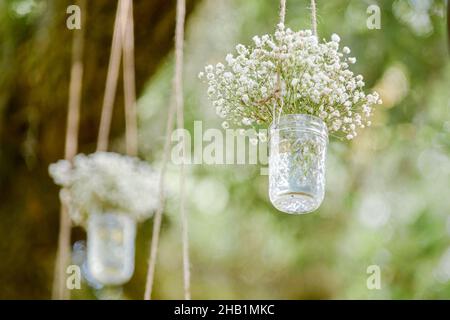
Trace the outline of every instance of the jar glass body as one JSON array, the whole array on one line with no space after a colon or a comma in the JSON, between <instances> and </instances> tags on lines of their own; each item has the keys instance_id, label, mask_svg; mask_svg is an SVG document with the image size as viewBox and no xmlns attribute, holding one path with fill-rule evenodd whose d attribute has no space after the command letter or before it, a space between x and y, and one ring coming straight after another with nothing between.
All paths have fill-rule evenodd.
<instances>
[{"instance_id":1,"label":"jar glass body","mask_svg":"<svg viewBox=\"0 0 450 320\"><path fill-rule=\"evenodd\" d=\"M326 125L321 119L313 116L300 114L282 115L279 122L271 125L269 133L270 142L269 161L269 196L272 203L277 209L285 213L296 214L308 213L316 210L324 200L325 186L325 164L328 141L328 134Z\"/></svg>"},{"instance_id":2,"label":"jar glass body","mask_svg":"<svg viewBox=\"0 0 450 320\"><path fill-rule=\"evenodd\" d=\"M120 285L128 281L132 277L134 270L135 248L136 222L131 218L123 214L109 213L97 213L91 215L88 220L87 243L87 261L90 274L99 282L104 285Z\"/></svg>"}]
</instances>

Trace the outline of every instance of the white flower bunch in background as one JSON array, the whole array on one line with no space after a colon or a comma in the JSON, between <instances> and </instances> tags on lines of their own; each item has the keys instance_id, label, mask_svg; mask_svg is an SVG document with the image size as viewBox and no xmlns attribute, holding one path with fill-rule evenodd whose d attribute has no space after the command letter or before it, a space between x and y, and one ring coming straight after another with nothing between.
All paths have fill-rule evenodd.
<instances>
[{"instance_id":1,"label":"white flower bunch in background","mask_svg":"<svg viewBox=\"0 0 450 320\"><path fill-rule=\"evenodd\" d=\"M61 160L49 166L49 172L55 183L63 187L61 191L61 199L68 205L70 215L74 223L85 226L89 215L96 213L106 213L111 212L129 215L137 221L141 221L151 216L158 205L158 175L152 170L148 164L135 158L114 153L102 152L97 152L89 155L79 154L74 158L72 163L66 160Z\"/></svg>"},{"instance_id":2,"label":"white flower bunch in background","mask_svg":"<svg viewBox=\"0 0 450 320\"><path fill-rule=\"evenodd\" d=\"M241 44L236 46L237 55L227 54L225 64L207 65L204 72L200 72L199 77L208 84L208 95L216 109L216 113L224 120L223 126L228 128L229 122L239 125L247 125L254 126L268 124L278 120L281 114L309 114L320 118L325 122L330 133L352 139L357 135L356 129L371 125L370 118L374 105L382 103L377 92L365 95L364 88L365 84L361 75L355 75L348 67L356 62L356 58L349 56L351 50L347 47L340 48L340 37L334 33L329 42L320 43L310 30L295 32L279 23L275 35L253 36L254 46L248 47Z\"/></svg>"}]
</instances>

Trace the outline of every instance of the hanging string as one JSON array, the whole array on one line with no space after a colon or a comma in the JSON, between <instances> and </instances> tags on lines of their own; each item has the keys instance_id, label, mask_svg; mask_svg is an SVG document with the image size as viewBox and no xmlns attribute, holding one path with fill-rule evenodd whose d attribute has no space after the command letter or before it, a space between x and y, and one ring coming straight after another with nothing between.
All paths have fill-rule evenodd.
<instances>
[{"instance_id":1,"label":"hanging string","mask_svg":"<svg viewBox=\"0 0 450 320\"><path fill-rule=\"evenodd\" d=\"M147 273L146 284L144 296L144 300L151 300L156 263L158 250L162 216L164 209L164 202L165 196L164 192L165 186L165 176L170 153L170 134L174 126L175 104L172 100L168 109L168 117L166 125L166 138L164 146L162 165L159 178L159 204L154 216L152 237L151 242L150 254Z\"/></svg>"},{"instance_id":2,"label":"hanging string","mask_svg":"<svg viewBox=\"0 0 450 320\"><path fill-rule=\"evenodd\" d=\"M135 75L134 50L134 32L133 9L132 0L119 0L117 6L110 57L107 73L105 92L103 101L100 125L97 143L97 151L106 151L108 148L110 129L120 67L121 55L123 50L123 71L124 91L126 151L128 155L136 156L138 149L137 121L136 102Z\"/></svg>"},{"instance_id":3,"label":"hanging string","mask_svg":"<svg viewBox=\"0 0 450 320\"><path fill-rule=\"evenodd\" d=\"M280 72L281 64L280 62L278 63L277 72L276 94L276 98L280 101L281 105L278 117L278 124L280 119L283 107L283 102L281 98L280 100L281 92L281 76ZM281 24L284 26L285 22L286 8L286 0L280 0L279 15L279 24ZM273 121L275 124L276 112L276 102L274 102L273 113Z\"/></svg>"},{"instance_id":4,"label":"hanging string","mask_svg":"<svg viewBox=\"0 0 450 320\"><path fill-rule=\"evenodd\" d=\"M311 26L313 35L318 36L317 29L317 15L316 2L315 0L311 0ZM277 82L276 95L280 103L281 104L277 122L279 123L281 116L283 108L283 100L280 98L281 94L281 77L280 72L281 64L279 64L277 72ZM279 23L284 25L285 21L286 9L286 0L280 0ZM274 121L276 114L276 103L274 103L273 113Z\"/></svg>"},{"instance_id":5,"label":"hanging string","mask_svg":"<svg viewBox=\"0 0 450 320\"><path fill-rule=\"evenodd\" d=\"M286 0L280 0L279 17L279 23L280 23L284 25L285 24L286 6Z\"/></svg>"},{"instance_id":6,"label":"hanging string","mask_svg":"<svg viewBox=\"0 0 450 320\"><path fill-rule=\"evenodd\" d=\"M177 0L177 11L175 41L175 67L174 90L175 100L177 112L177 125L178 129L184 129L184 110L183 87L182 77L183 79L184 36L185 12L185 0ZM184 295L185 300L191 300L190 285L190 269L189 248L188 225L188 220L185 205L185 171L184 162L186 149L186 146L183 139L182 158L183 160L180 165L180 208L181 228L182 252L183 261Z\"/></svg>"},{"instance_id":7,"label":"hanging string","mask_svg":"<svg viewBox=\"0 0 450 320\"><path fill-rule=\"evenodd\" d=\"M132 0L124 0L125 4L125 9L127 14L126 21L123 26L122 38L123 48L123 68L125 112L126 140L126 150L128 155L137 156L138 150L138 139L137 122L136 101L135 74L134 49L134 32L133 9L133 4Z\"/></svg>"},{"instance_id":8,"label":"hanging string","mask_svg":"<svg viewBox=\"0 0 450 320\"><path fill-rule=\"evenodd\" d=\"M70 299L70 293L66 286L64 279L65 272L67 267L69 263L71 250L70 246L71 230L71 223L68 211L67 205L61 200L60 215L59 235L58 240L58 249L55 268L54 277L53 290L52 295L52 299L61 300L65 300Z\"/></svg>"},{"instance_id":9,"label":"hanging string","mask_svg":"<svg viewBox=\"0 0 450 320\"><path fill-rule=\"evenodd\" d=\"M85 28L85 16L86 0L78 0L77 4L81 10L81 30L75 30L72 42L72 62L70 76L68 102L67 125L65 140L65 151L64 155L65 159L71 161L77 152L78 146L78 138L81 100L83 71L84 32ZM60 211L60 220L57 255L53 280L52 298L61 300L70 298L70 292L67 290L65 280L66 269L69 262L71 249L70 250L71 227L71 223L66 204L62 200Z\"/></svg>"},{"instance_id":10,"label":"hanging string","mask_svg":"<svg viewBox=\"0 0 450 320\"><path fill-rule=\"evenodd\" d=\"M313 35L318 36L317 29L317 17L316 2L315 0L311 0L311 22Z\"/></svg>"},{"instance_id":11,"label":"hanging string","mask_svg":"<svg viewBox=\"0 0 450 320\"><path fill-rule=\"evenodd\" d=\"M164 210L164 202L165 196L164 192L165 186L165 176L170 153L170 134L174 126L175 104L172 100L168 109L168 117L166 125L166 138L164 146L162 165L159 180L159 204L154 216L152 237L151 242L150 255L148 267L144 299L147 300L151 300L154 276L157 256L159 241L162 217L162 214Z\"/></svg>"},{"instance_id":12,"label":"hanging string","mask_svg":"<svg viewBox=\"0 0 450 320\"><path fill-rule=\"evenodd\" d=\"M173 90L174 94L169 106L166 127L166 138L164 148L163 160L159 183L159 206L154 218L153 229L150 253L144 299L149 301L152 297L155 271L160 234L162 215L164 208L164 180L170 153L170 134L174 125L175 110L177 113L177 128L184 128L183 93L182 77L183 65L183 50L184 36L185 10L185 0L177 0L175 40L175 69L173 83ZM190 299L190 267L189 256L187 216L185 210L185 193L184 170L183 163L180 168L180 210L182 235L183 253L183 263L184 295L185 299ZM184 160L185 152L183 147L182 156Z\"/></svg>"},{"instance_id":13,"label":"hanging string","mask_svg":"<svg viewBox=\"0 0 450 320\"><path fill-rule=\"evenodd\" d=\"M121 55L122 45L122 28L121 24L123 23L124 19L123 15L127 13L122 8L124 4L123 0L119 0L118 3L114 25L113 37L109 62L107 73L106 85L102 107L101 119L97 142L97 151L106 151L108 147L109 135L112 117L113 108L116 92L119 73Z\"/></svg>"}]
</instances>

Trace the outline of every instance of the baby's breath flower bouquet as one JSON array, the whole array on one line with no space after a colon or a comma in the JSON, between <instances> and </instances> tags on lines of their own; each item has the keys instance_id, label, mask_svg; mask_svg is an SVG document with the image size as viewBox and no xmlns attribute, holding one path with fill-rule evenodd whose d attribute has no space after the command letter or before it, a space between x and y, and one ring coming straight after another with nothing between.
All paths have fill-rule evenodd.
<instances>
[{"instance_id":1,"label":"baby's breath flower bouquet","mask_svg":"<svg viewBox=\"0 0 450 320\"><path fill-rule=\"evenodd\" d=\"M309 30L295 32L280 23L274 35L253 36L254 45L247 47L241 44L236 46L237 55L229 54L225 57L226 62L207 66L198 76L208 84L208 95L216 109L216 113L225 120L223 126L228 127L229 123L252 126L268 125L277 121L281 115L292 114L304 114L318 117L326 124L329 133L352 140L357 134L356 129L371 125L370 118L374 105L381 103L378 93L365 94L364 89L365 84L361 75L355 75L348 67L356 62L356 58L349 56L351 50L347 47L340 48L340 37L334 33L329 42L319 42L317 37Z\"/></svg>"},{"instance_id":2,"label":"baby's breath flower bouquet","mask_svg":"<svg viewBox=\"0 0 450 320\"><path fill-rule=\"evenodd\" d=\"M108 152L97 152L89 155L79 154L74 158L72 163L66 160L61 160L49 166L49 172L55 183L63 187L61 194L63 200L69 207L69 213L75 224L86 226L89 215L110 212L129 215L134 221L141 221L151 216L158 204L158 180L157 175L148 164L136 158Z\"/></svg>"},{"instance_id":3,"label":"baby's breath flower bouquet","mask_svg":"<svg viewBox=\"0 0 450 320\"><path fill-rule=\"evenodd\" d=\"M227 128L231 124L257 127L270 125L269 138L269 196L272 203L279 210L288 213L307 213L316 210L324 199L325 183L325 160L329 134L351 140L357 136L357 129L370 126L370 118L374 105L382 103L377 92L365 94L363 77L352 72L348 67L356 62L356 58L349 56L351 50L347 47L340 48L340 37L334 33L329 41L319 42L318 38L309 30L295 32L279 23L274 35L253 36L254 45L248 47L241 44L236 46L237 55L229 54L225 57L226 62L206 66L204 72L200 72L199 77L208 84L208 94L219 116L224 119L223 127ZM261 141L267 138L259 132L258 137Z\"/></svg>"}]
</instances>

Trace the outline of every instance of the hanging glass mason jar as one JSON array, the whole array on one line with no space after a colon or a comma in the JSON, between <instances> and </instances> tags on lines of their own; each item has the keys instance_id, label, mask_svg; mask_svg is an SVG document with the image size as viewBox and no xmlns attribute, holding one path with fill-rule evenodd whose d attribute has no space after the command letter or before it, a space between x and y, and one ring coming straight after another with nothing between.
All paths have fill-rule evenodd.
<instances>
[{"instance_id":1,"label":"hanging glass mason jar","mask_svg":"<svg viewBox=\"0 0 450 320\"><path fill-rule=\"evenodd\" d=\"M314 116L299 114L282 115L278 124L273 124L270 128L269 183L269 196L272 203L277 209L283 212L293 214L300 214L312 212L319 207L324 198L325 184L325 163L328 140L328 134L326 125L321 119Z\"/></svg>"},{"instance_id":2,"label":"hanging glass mason jar","mask_svg":"<svg viewBox=\"0 0 450 320\"><path fill-rule=\"evenodd\" d=\"M135 247L136 223L133 219L123 214L107 213L93 214L89 217L87 235L87 261L90 274L103 285L120 285L128 281L131 277L134 271Z\"/></svg>"}]
</instances>

